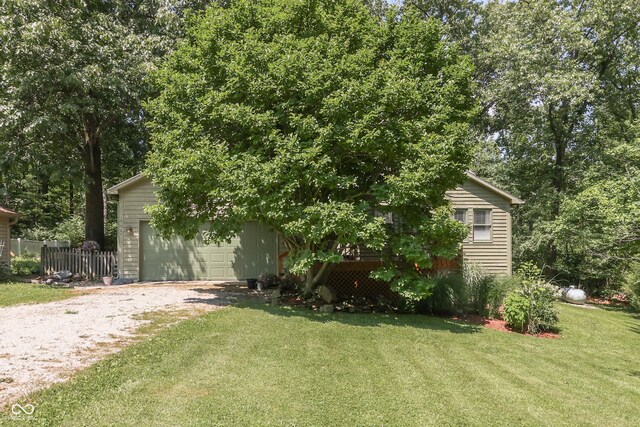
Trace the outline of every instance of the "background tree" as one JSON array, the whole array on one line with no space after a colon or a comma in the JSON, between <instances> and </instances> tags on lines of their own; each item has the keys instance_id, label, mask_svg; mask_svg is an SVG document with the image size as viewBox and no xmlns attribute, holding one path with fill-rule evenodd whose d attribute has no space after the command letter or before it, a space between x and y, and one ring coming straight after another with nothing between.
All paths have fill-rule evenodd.
<instances>
[{"instance_id":1,"label":"background tree","mask_svg":"<svg viewBox=\"0 0 640 427\"><path fill-rule=\"evenodd\" d=\"M128 167L139 168L145 144L140 124L143 118L140 101L151 93L146 77L158 59L170 49L181 34L181 12L184 7L197 6L204 2L173 2L156 0L124 1L77 1L13 0L0 4L0 150L2 154L4 197L10 205L30 215L29 205L15 199L23 193L13 185L25 168L45 187L52 184L69 190L69 210L75 210L74 191L84 192L85 226L86 239L104 244L104 182L103 159L108 161L107 177L112 179L135 172ZM50 227L50 221L25 215L27 221ZM55 218L64 209L43 208ZM54 203L61 204L57 193ZM30 199L39 207L39 199Z\"/></svg>"},{"instance_id":2,"label":"background tree","mask_svg":"<svg viewBox=\"0 0 640 427\"><path fill-rule=\"evenodd\" d=\"M298 2L278 1L234 1L228 9L211 6L203 17L192 20L185 41L156 75L161 95L149 103L153 147L146 172L159 188L157 205L149 209L153 225L165 235L178 234L192 238L203 224L209 224L206 237L214 241L224 240L239 232L246 221L255 220L274 229L289 250L289 266L292 271L305 274L307 293L316 287L348 248L358 244L381 250L387 244L387 266L378 273L399 287L427 286L415 272L415 266L429 267L432 255L455 256L465 228L450 219L443 193L462 181L470 159L468 124L474 113L470 63L453 44L443 41L440 26L435 20L423 20L414 12L390 12L384 19L371 12L360 0ZM389 211L396 219L390 227L380 215Z\"/></svg>"},{"instance_id":3,"label":"background tree","mask_svg":"<svg viewBox=\"0 0 640 427\"><path fill-rule=\"evenodd\" d=\"M479 172L493 174L494 179L526 200L527 204L516 211L514 232L516 260L533 259L549 267L548 273L573 280L584 274L576 269L575 252L566 250L567 226L574 223L563 215L576 196L594 185L616 167L610 162L611 146L633 141L632 123L636 117L639 97L638 65L640 8L637 2L545 0L536 2L491 2L482 10L479 28L478 69L485 71L480 77L481 97L485 111L483 128L487 136L487 145L494 145L494 163ZM596 175L592 166L595 162L601 170ZM608 274L604 268L599 270L598 277ZM572 228L571 233L580 234L581 228ZM587 258L578 264L587 269Z\"/></svg>"}]
</instances>

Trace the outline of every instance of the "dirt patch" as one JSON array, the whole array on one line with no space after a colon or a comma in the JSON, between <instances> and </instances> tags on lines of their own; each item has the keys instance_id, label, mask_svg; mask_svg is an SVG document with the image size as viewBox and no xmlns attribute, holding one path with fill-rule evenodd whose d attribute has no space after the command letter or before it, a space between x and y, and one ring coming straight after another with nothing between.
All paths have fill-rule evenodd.
<instances>
[{"instance_id":1,"label":"dirt patch","mask_svg":"<svg viewBox=\"0 0 640 427\"><path fill-rule=\"evenodd\" d=\"M51 303L22 305L0 308L0 347L2 354L0 363L0 397L0 407L15 402L22 396L57 382L65 381L74 372L95 362L133 342L138 338L155 332L160 328L184 319L223 307L243 297L243 293L225 289L218 284L200 283L172 284L98 288L77 297Z\"/></svg>"},{"instance_id":2,"label":"dirt patch","mask_svg":"<svg viewBox=\"0 0 640 427\"><path fill-rule=\"evenodd\" d=\"M487 318L477 315L470 314L468 315L451 317L452 320L479 325L481 325L490 329L496 330L504 332L516 333L542 338L561 338L560 334L551 332L544 332L537 335L525 334L510 327L504 320Z\"/></svg>"}]
</instances>

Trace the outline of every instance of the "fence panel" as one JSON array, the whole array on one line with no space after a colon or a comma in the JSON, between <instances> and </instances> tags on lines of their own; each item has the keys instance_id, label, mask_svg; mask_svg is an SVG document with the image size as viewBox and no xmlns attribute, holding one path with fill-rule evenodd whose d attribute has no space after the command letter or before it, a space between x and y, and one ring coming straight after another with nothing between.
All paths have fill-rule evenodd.
<instances>
[{"instance_id":1,"label":"fence panel","mask_svg":"<svg viewBox=\"0 0 640 427\"><path fill-rule=\"evenodd\" d=\"M41 257L41 270L42 274L48 275L58 271L67 270L74 274L79 274L84 276L89 279L94 280L107 276L116 276L117 268L116 262L117 258L115 251L83 251L78 249L42 246L40 251Z\"/></svg>"},{"instance_id":2,"label":"fence panel","mask_svg":"<svg viewBox=\"0 0 640 427\"><path fill-rule=\"evenodd\" d=\"M20 255L24 253L40 254L41 247L45 246L57 248L70 248L70 241L48 240L41 241L17 238L18 239L11 239L11 251L16 255Z\"/></svg>"}]
</instances>

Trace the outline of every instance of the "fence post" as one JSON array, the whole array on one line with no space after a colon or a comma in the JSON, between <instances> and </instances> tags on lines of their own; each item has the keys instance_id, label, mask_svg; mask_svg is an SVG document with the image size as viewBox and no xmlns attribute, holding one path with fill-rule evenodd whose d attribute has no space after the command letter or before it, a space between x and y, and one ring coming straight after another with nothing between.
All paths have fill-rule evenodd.
<instances>
[{"instance_id":1,"label":"fence post","mask_svg":"<svg viewBox=\"0 0 640 427\"><path fill-rule=\"evenodd\" d=\"M18 240L18 246L17 255L20 255L21 253L21 238L16 239Z\"/></svg>"},{"instance_id":2,"label":"fence post","mask_svg":"<svg viewBox=\"0 0 640 427\"><path fill-rule=\"evenodd\" d=\"M46 249L46 245L43 245L41 248L40 261L40 271L42 275L45 275L46 274L45 267Z\"/></svg>"}]
</instances>

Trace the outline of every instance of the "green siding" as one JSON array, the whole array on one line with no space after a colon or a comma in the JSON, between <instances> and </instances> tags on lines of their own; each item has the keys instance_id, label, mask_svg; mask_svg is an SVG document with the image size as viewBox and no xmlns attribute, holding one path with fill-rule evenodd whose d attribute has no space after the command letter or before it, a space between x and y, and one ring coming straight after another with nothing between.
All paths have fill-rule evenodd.
<instances>
[{"instance_id":1,"label":"green siding","mask_svg":"<svg viewBox=\"0 0 640 427\"><path fill-rule=\"evenodd\" d=\"M511 232L510 201L483 186L467 180L462 186L447 192L447 197L454 209L467 209L467 223L470 228L470 233L464 241L462 250L464 261L475 264L483 268L488 272L496 274L511 274L512 267L511 263ZM474 242L472 230L474 216L472 212L476 209L491 209L491 221L492 225L490 241L480 241Z\"/></svg>"}]
</instances>

